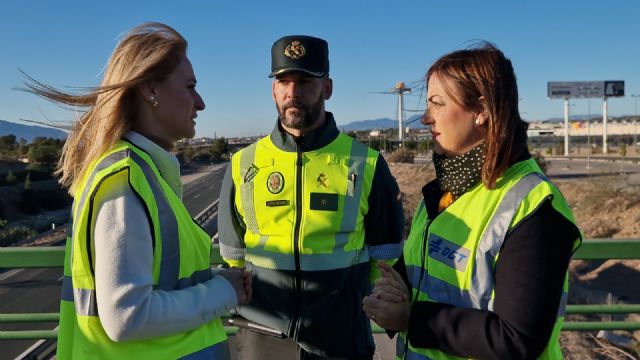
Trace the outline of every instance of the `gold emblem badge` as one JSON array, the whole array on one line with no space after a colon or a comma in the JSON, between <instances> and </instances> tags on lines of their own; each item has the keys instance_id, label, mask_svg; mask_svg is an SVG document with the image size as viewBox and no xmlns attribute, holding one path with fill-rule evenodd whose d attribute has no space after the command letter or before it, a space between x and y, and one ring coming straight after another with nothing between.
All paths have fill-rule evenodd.
<instances>
[{"instance_id":1,"label":"gold emblem badge","mask_svg":"<svg viewBox=\"0 0 640 360\"><path fill-rule=\"evenodd\" d=\"M279 172L272 172L269 176L267 180L267 187L269 191L273 194L277 194L281 192L284 186L284 179L283 175Z\"/></svg>"},{"instance_id":2,"label":"gold emblem badge","mask_svg":"<svg viewBox=\"0 0 640 360\"><path fill-rule=\"evenodd\" d=\"M327 188L328 186L326 182L327 182L328 178L324 173L320 173L317 178L317 185L318 187L323 186L321 187Z\"/></svg>"},{"instance_id":3,"label":"gold emblem badge","mask_svg":"<svg viewBox=\"0 0 640 360\"><path fill-rule=\"evenodd\" d=\"M306 51L303 45L298 41L294 41L286 47L284 51L284 55L290 58L295 60L304 57L306 53Z\"/></svg>"}]
</instances>

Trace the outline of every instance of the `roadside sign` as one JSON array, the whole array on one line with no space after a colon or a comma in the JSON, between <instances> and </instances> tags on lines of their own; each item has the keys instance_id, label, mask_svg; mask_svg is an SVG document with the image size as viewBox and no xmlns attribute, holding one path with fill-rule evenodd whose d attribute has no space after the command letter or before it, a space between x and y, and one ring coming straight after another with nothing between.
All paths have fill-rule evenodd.
<instances>
[{"instance_id":1,"label":"roadside sign","mask_svg":"<svg viewBox=\"0 0 640 360\"><path fill-rule=\"evenodd\" d=\"M563 99L574 98L594 98L617 97L624 97L624 81L617 80L615 81L594 81L572 82L548 82L548 98L559 98Z\"/></svg>"}]
</instances>

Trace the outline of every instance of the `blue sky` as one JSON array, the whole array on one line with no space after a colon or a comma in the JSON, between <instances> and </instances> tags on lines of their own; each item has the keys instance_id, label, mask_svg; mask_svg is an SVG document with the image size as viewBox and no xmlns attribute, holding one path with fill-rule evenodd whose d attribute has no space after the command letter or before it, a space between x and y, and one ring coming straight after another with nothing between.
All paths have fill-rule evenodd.
<instances>
[{"instance_id":1,"label":"blue sky","mask_svg":"<svg viewBox=\"0 0 640 360\"><path fill-rule=\"evenodd\" d=\"M634 113L634 99L629 94L640 94L640 1L630 0L452 1L404 0L244 1L160 1L65 1L5 0L0 5L0 119L17 122L23 119L70 121L76 119L74 114L12 88L22 86L19 68L37 79L55 86L80 87L98 85L103 68L121 33L145 21L160 21L173 26L189 40L189 53L198 81L198 88L208 108L198 116L197 136L248 136L268 133L275 122L276 112L271 98L270 65L270 47L275 40L283 35L303 34L321 37L329 41L333 95L326 108L333 112L339 125L360 120L396 116L396 98L375 93L390 89L398 81L410 83L420 80L431 63L441 55L464 46L474 39L488 40L498 45L513 62L518 77L521 113L529 120L563 117L563 101L547 99L547 81L581 81L624 80L626 97L609 99L609 115L616 116ZM405 109L423 108L424 98L416 94L407 98ZM587 114L587 100L574 100L571 113ZM602 100L590 100L591 113L601 113Z\"/></svg>"}]
</instances>

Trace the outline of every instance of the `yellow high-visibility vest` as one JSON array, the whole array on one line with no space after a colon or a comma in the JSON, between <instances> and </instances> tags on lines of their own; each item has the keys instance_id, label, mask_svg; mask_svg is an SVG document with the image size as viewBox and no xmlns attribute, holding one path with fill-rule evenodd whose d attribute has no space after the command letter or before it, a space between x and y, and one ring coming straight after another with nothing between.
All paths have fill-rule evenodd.
<instances>
[{"instance_id":1,"label":"yellow high-visibility vest","mask_svg":"<svg viewBox=\"0 0 640 360\"><path fill-rule=\"evenodd\" d=\"M414 216L410 233L403 252L408 277L412 285L412 299L445 303L460 307L492 311L494 296L493 269L499 258L499 253L508 231L537 209L542 202L551 197L551 205L566 218L575 224L574 216L566 201L557 188L548 182L533 158L513 165L498 181L495 189L489 190L481 183L464 194L429 223L424 201L420 205ZM402 359L404 348L408 349L405 359L420 360L429 359L435 360L462 359L435 349L417 348L406 344L406 333L399 333L396 359ZM549 342L539 359L562 359L559 337L563 321L568 289L568 276L565 275L564 290L556 321ZM582 239L574 239L574 250L578 247ZM422 259L423 250L426 256Z\"/></svg>"},{"instance_id":2,"label":"yellow high-visibility vest","mask_svg":"<svg viewBox=\"0 0 640 360\"><path fill-rule=\"evenodd\" d=\"M211 278L210 263L211 239L193 220L176 194L160 175L159 171L147 153L124 141L120 141L96 161L86 173L74 196L74 203L72 207L72 226L69 230L66 248L57 359L175 359L183 357L215 359L227 354L226 335L220 319L216 318L200 327L189 331L151 339L115 342L110 339L102 326L97 307L94 268L96 254L93 247L95 215L96 211L92 198L105 179L116 174L127 173L126 180L147 208L154 241L154 256L153 269L154 289L175 290L188 287Z\"/></svg>"}]
</instances>

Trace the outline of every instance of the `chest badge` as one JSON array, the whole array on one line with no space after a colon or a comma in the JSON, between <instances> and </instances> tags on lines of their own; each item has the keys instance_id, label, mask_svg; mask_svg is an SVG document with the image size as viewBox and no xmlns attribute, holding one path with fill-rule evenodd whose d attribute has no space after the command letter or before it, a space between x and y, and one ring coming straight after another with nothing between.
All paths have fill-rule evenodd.
<instances>
[{"instance_id":1,"label":"chest badge","mask_svg":"<svg viewBox=\"0 0 640 360\"><path fill-rule=\"evenodd\" d=\"M320 187L328 188L327 182L328 178L324 173L320 173L317 178L317 186Z\"/></svg>"},{"instance_id":2,"label":"chest badge","mask_svg":"<svg viewBox=\"0 0 640 360\"><path fill-rule=\"evenodd\" d=\"M267 189L273 194L277 194L281 192L284 186L284 179L283 175L279 172L272 172L269 176L267 180Z\"/></svg>"}]
</instances>

